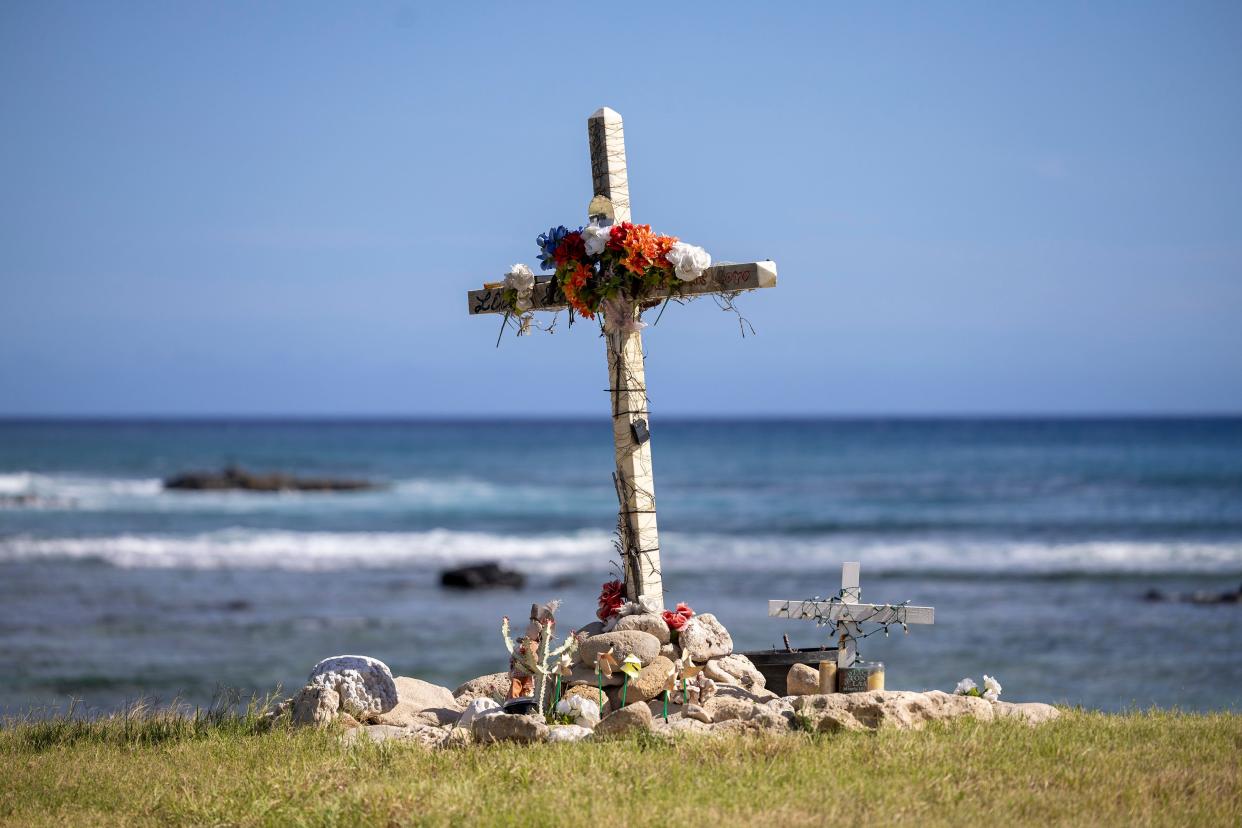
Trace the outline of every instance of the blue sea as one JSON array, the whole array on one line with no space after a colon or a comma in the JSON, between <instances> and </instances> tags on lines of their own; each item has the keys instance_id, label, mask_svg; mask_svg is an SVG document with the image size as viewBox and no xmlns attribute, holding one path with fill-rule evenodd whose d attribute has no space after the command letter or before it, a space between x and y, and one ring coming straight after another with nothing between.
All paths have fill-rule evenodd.
<instances>
[{"instance_id":1,"label":"blue sea","mask_svg":"<svg viewBox=\"0 0 1242 828\"><path fill-rule=\"evenodd\" d=\"M298 687L318 659L340 653L372 654L400 673L450 685L507 666L499 618L525 615L531 602L562 598L565 627L591 621L599 583L616 575L610 421L509 420L466 421L0 421L0 713L56 709L77 698L86 709L109 710L141 697L205 703L222 687L247 693ZM951 688L963 676L997 675L1008 699L1057 701L1109 710L1156 705L1198 710L1238 708L1242 693L1242 605L1146 601L1146 591L1226 593L1242 586L1242 419L657 420L652 435L666 597L720 616L740 649L817 645L830 637L813 623L767 618L767 601L834 595L843 561L861 561L864 600L935 606L937 623L864 640L863 657L885 661L890 688ZM374 492L290 494L167 492L160 480L187 470L218 470L231 463L256 471L367 478L385 486ZM459 594L438 587L441 567L493 559L530 576L523 590Z\"/></svg>"}]
</instances>

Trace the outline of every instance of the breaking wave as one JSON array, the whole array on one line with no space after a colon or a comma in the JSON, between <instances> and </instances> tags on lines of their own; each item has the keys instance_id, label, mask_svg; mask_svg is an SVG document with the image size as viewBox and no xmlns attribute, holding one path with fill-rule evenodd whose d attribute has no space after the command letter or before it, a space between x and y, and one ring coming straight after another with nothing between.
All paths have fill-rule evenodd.
<instances>
[{"instance_id":1,"label":"breaking wave","mask_svg":"<svg viewBox=\"0 0 1242 828\"><path fill-rule=\"evenodd\" d=\"M433 567L490 559L501 560L527 572L554 574L599 570L613 554L612 534L596 530L540 535L435 530L416 532L321 532L257 529L225 529L189 535L125 534L91 537L41 537L18 535L0 538L0 562L71 560L99 562L122 568L207 569L267 569L299 571ZM846 560L861 560L870 572L1003 576L1185 574L1242 574L1242 541L1082 541L1044 542L827 536L818 538L674 533L663 533L664 565L670 571L715 569L729 572L827 570Z\"/></svg>"}]
</instances>

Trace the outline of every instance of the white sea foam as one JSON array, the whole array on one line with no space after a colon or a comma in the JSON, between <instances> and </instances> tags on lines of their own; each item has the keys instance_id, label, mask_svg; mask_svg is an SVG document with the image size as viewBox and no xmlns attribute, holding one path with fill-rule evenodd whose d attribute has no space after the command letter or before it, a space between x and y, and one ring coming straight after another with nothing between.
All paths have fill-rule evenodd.
<instances>
[{"instance_id":1,"label":"white sea foam","mask_svg":"<svg viewBox=\"0 0 1242 828\"><path fill-rule=\"evenodd\" d=\"M309 532L278 530L230 529L190 535L127 534L96 537L37 537L22 535L0 538L0 561L60 560L98 560L122 568L275 569L294 571L328 571L361 568L433 567L489 559L502 560L525 571L551 574L601 570L612 555L612 534L593 530L550 535L511 535L443 530L416 532ZM821 570L833 568L844 560L860 560L870 572L916 572L995 575L1195 573L1242 573L1242 541L1097 541L1057 542L921 540L837 536L814 538L755 537L667 533L662 538L665 567L672 572L693 569L735 572Z\"/></svg>"}]
</instances>

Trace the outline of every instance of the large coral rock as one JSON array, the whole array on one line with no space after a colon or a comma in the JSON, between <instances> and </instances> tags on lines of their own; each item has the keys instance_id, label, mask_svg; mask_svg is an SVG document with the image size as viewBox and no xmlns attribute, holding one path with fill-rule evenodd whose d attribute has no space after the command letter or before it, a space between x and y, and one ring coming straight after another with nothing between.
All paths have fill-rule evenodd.
<instances>
[{"instance_id":1,"label":"large coral rock","mask_svg":"<svg viewBox=\"0 0 1242 828\"><path fill-rule=\"evenodd\" d=\"M295 725L325 725L333 720L339 708L340 697L334 689L315 685L307 685L292 699L292 720Z\"/></svg>"},{"instance_id":2,"label":"large coral rock","mask_svg":"<svg viewBox=\"0 0 1242 828\"><path fill-rule=\"evenodd\" d=\"M361 721L391 710L398 702L398 692L392 675L388 667L376 659L365 656L343 655L325 659L316 665L308 678L308 684L333 689L340 696L339 707Z\"/></svg>"},{"instance_id":3,"label":"large coral rock","mask_svg":"<svg viewBox=\"0 0 1242 828\"><path fill-rule=\"evenodd\" d=\"M376 742L397 742L419 746L431 750L443 746L449 738L449 731L444 729L419 725L406 727L378 724L353 729L346 732L341 739L347 744L355 744L364 739Z\"/></svg>"},{"instance_id":4,"label":"large coral rock","mask_svg":"<svg viewBox=\"0 0 1242 828\"><path fill-rule=\"evenodd\" d=\"M805 664L798 663L791 666L787 674L786 683L788 696L796 696L815 695L819 694L819 671Z\"/></svg>"},{"instance_id":5,"label":"large coral rock","mask_svg":"<svg viewBox=\"0 0 1242 828\"><path fill-rule=\"evenodd\" d=\"M547 741L549 728L541 715L513 715L500 713L475 719L472 729L473 738L477 742L483 744L505 741L524 743L531 743Z\"/></svg>"},{"instance_id":6,"label":"large coral rock","mask_svg":"<svg viewBox=\"0 0 1242 828\"><path fill-rule=\"evenodd\" d=\"M993 706L996 717L1016 718L1023 720L1033 726L1057 719L1061 715L1060 710L1050 705L1036 702L1016 703L997 701Z\"/></svg>"},{"instance_id":7,"label":"large coral rock","mask_svg":"<svg viewBox=\"0 0 1242 828\"><path fill-rule=\"evenodd\" d=\"M501 672L477 677L466 682L455 689L452 694L459 704L463 705L478 698L504 699L509 689L510 679L507 672Z\"/></svg>"},{"instance_id":8,"label":"large coral rock","mask_svg":"<svg viewBox=\"0 0 1242 828\"><path fill-rule=\"evenodd\" d=\"M661 644L655 636L638 630L623 630L599 634L584 641L578 651L578 660L581 665L593 669L596 657L611 647L615 647L614 654L619 664L627 657L632 654L639 658L644 666L650 664L659 654Z\"/></svg>"},{"instance_id":9,"label":"large coral rock","mask_svg":"<svg viewBox=\"0 0 1242 828\"><path fill-rule=\"evenodd\" d=\"M567 725L556 725L551 727L547 739L548 742L561 742L565 743L581 741L588 738L592 735L592 730L586 727L574 724Z\"/></svg>"},{"instance_id":10,"label":"large coral rock","mask_svg":"<svg viewBox=\"0 0 1242 828\"><path fill-rule=\"evenodd\" d=\"M692 659L697 662L728 656L732 653L733 643L731 636L722 624L710 612L692 617L679 632L678 643L683 652L689 652Z\"/></svg>"},{"instance_id":11,"label":"large coral rock","mask_svg":"<svg viewBox=\"0 0 1242 828\"><path fill-rule=\"evenodd\" d=\"M714 723L733 719L746 720L752 716L757 704L753 701L725 695L715 695L708 699L702 707L711 717Z\"/></svg>"},{"instance_id":12,"label":"large coral rock","mask_svg":"<svg viewBox=\"0 0 1242 828\"><path fill-rule=\"evenodd\" d=\"M652 713L646 704L633 704L618 710L603 719L596 727L594 731L597 737L609 737L618 736L634 732L651 730L653 721Z\"/></svg>"},{"instance_id":13,"label":"large coral rock","mask_svg":"<svg viewBox=\"0 0 1242 828\"><path fill-rule=\"evenodd\" d=\"M882 728L909 730L921 729L928 722L967 718L990 722L994 717L993 704L981 698L950 694L938 691L923 693L904 691L876 691L867 693L812 695L798 697L793 702L793 709L797 714L809 717L820 732L831 732L841 730L876 730Z\"/></svg>"},{"instance_id":14,"label":"large coral rock","mask_svg":"<svg viewBox=\"0 0 1242 828\"><path fill-rule=\"evenodd\" d=\"M627 698L627 702L642 702L654 699L664 692L670 674L674 668L673 662L663 656L656 656L650 664L642 669L629 685Z\"/></svg>"},{"instance_id":15,"label":"large coral rock","mask_svg":"<svg viewBox=\"0 0 1242 828\"><path fill-rule=\"evenodd\" d=\"M735 653L722 658L709 660L704 667L704 671L707 676L720 684L729 684L738 685L749 690L760 690L765 689L766 681L763 675L745 655L739 653Z\"/></svg>"},{"instance_id":16,"label":"large coral rock","mask_svg":"<svg viewBox=\"0 0 1242 828\"><path fill-rule=\"evenodd\" d=\"M653 613L642 613L621 617L614 628L614 631L637 630L648 633L656 637L662 645L670 643L670 629L661 615Z\"/></svg>"}]
</instances>

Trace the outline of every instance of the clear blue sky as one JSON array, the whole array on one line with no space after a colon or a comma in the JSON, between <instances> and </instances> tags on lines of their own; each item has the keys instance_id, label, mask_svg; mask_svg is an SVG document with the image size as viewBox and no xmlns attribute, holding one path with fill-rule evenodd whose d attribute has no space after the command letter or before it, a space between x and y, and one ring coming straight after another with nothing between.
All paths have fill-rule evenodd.
<instances>
[{"instance_id":1,"label":"clear blue sky","mask_svg":"<svg viewBox=\"0 0 1242 828\"><path fill-rule=\"evenodd\" d=\"M498 319L466 316L465 292L520 261L535 264L535 236L552 223L581 224L591 192L584 119L603 104L625 116L635 219L707 247L718 260L776 259L781 286L740 300L759 336L741 340L735 320L708 302L669 310L647 337L649 387L656 414L1242 412L1242 3L732 4L440 4L28 2L0 4L0 414L600 414L606 412L604 349L589 327L495 344Z\"/></svg>"}]
</instances>

